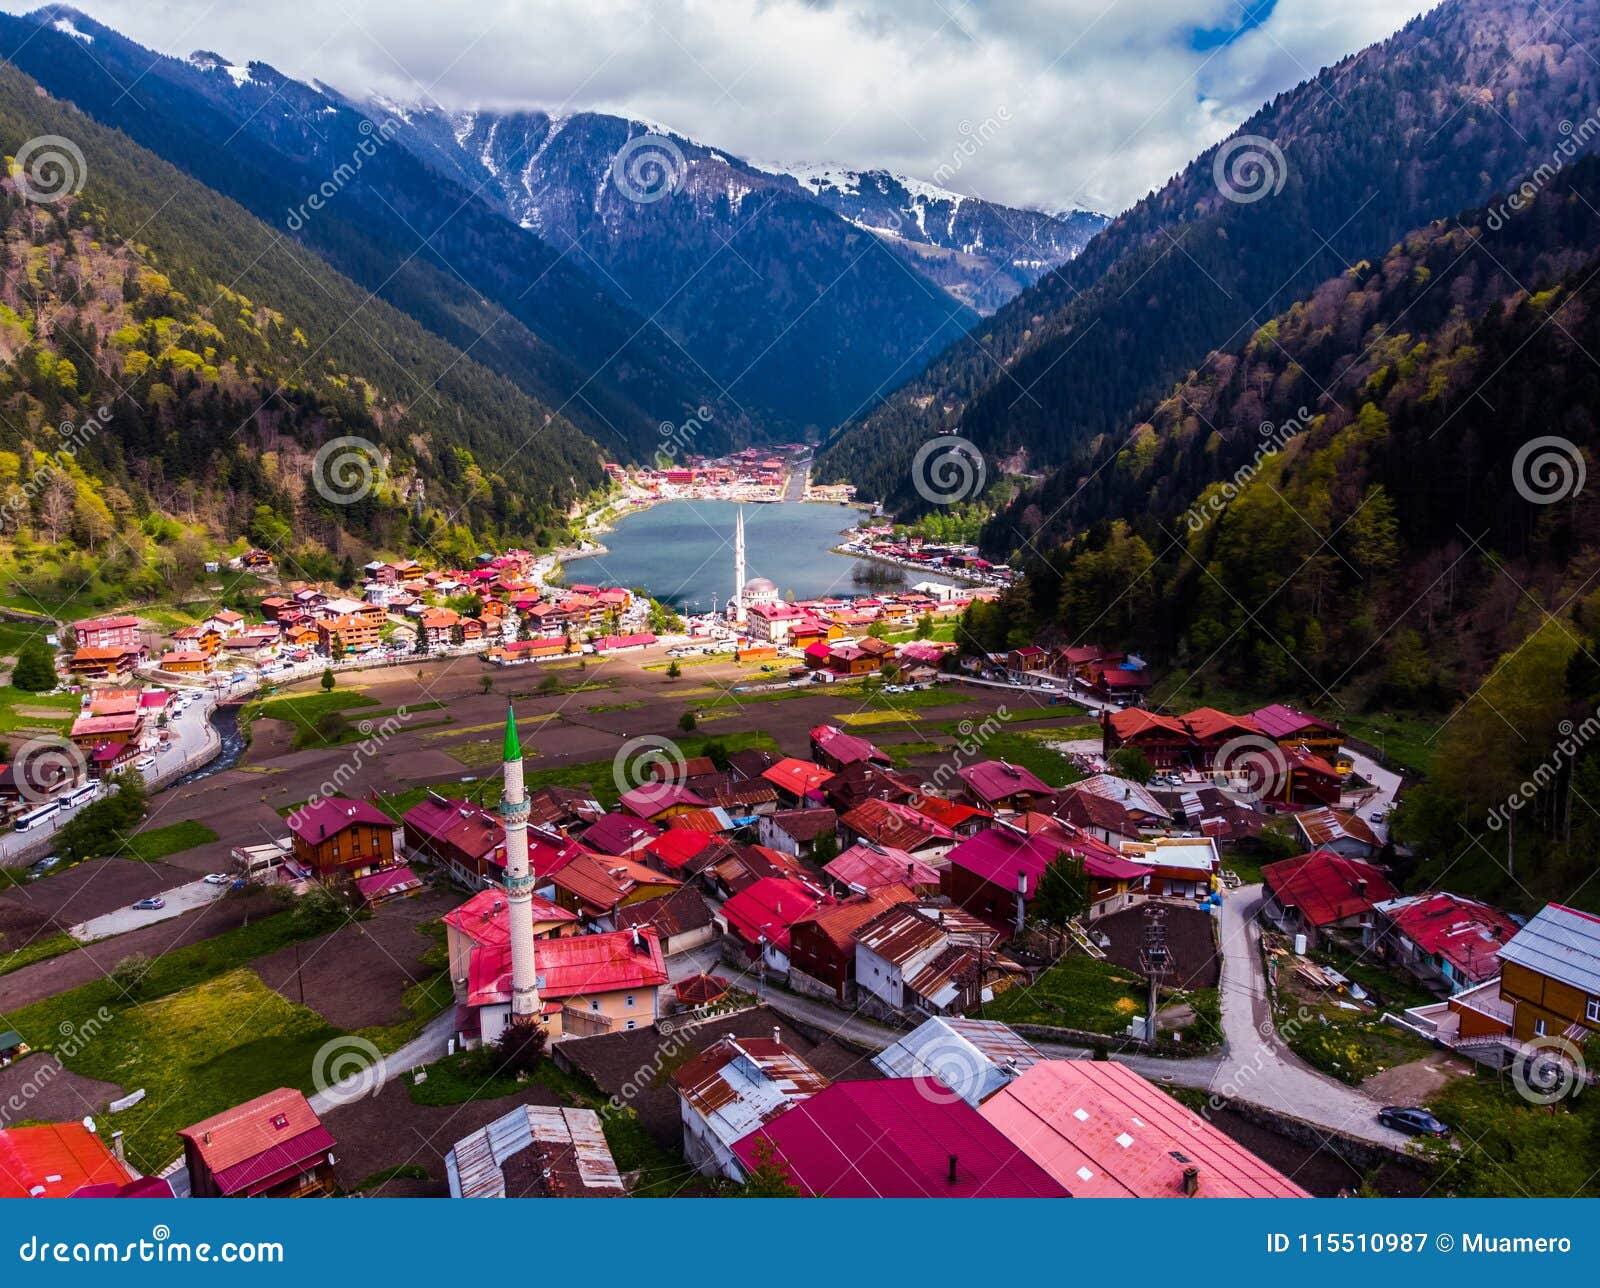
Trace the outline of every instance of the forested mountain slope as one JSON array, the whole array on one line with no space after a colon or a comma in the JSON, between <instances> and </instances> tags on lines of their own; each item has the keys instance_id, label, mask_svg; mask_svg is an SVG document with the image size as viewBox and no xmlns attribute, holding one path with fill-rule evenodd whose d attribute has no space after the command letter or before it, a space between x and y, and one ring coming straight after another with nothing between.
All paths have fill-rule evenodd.
<instances>
[{"instance_id":1,"label":"forested mountain slope","mask_svg":"<svg viewBox=\"0 0 1600 1288\"><path fill-rule=\"evenodd\" d=\"M435 549L467 559L485 542L558 537L573 503L604 484L598 449L568 423L225 199L39 88L13 67L0 67L0 146L18 169L1 187L5 270L0 292L0 471L7 559L60 570L61 581L117 583L134 591L178 588L197 570L206 542L251 537L310 559L370 549ZM370 441L371 488L334 483L332 500L317 489L312 466L319 448L342 435ZM60 136L81 152L81 164L58 144L24 149L39 136ZM51 154L66 158L70 182L47 164Z\"/></svg>"},{"instance_id":2,"label":"forested mountain slope","mask_svg":"<svg viewBox=\"0 0 1600 1288\"><path fill-rule=\"evenodd\" d=\"M1427 221L1483 202L1554 156L1600 101L1600 66L1588 51L1600 37L1600 9L1576 6L1555 14L1530 0L1447 0L1388 40L1342 61L1273 101L1242 126L1235 139L1266 140L1212 149L1098 235L1079 257L1025 292L869 415L845 427L821 460L822 473L852 478L870 494L916 509L909 459L922 441L939 433L959 433L979 445L997 466L1060 471L1019 507L1035 503L1043 520L1075 489L1100 436L1121 434L1212 348L1233 349L1263 323L1333 274ZM992 533L997 552L1021 545L1019 533ZM1243 163L1253 156L1264 164L1254 173Z\"/></svg>"}]
</instances>

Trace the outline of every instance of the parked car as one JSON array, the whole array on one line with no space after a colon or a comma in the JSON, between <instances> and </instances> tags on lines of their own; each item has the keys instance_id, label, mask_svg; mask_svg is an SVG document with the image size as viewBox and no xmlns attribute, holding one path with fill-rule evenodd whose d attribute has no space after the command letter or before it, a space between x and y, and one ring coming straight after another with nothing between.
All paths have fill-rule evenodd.
<instances>
[{"instance_id":1,"label":"parked car","mask_svg":"<svg viewBox=\"0 0 1600 1288\"><path fill-rule=\"evenodd\" d=\"M138 900L131 906L135 910L159 910L165 907L165 901L163 897L156 896Z\"/></svg>"},{"instance_id":2,"label":"parked car","mask_svg":"<svg viewBox=\"0 0 1600 1288\"><path fill-rule=\"evenodd\" d=\"M1450 1135L1450 1128L1426 1109L1412 1106L1385 1106L1378 1111L1377 1118L1383 1124L1409 1135L1425 1135L1441 1138Z\"/></svg>"},{"instance_id":3,"label":"parked car","mask_svg":"<svg viewBox=\"0 0 1600 1288\"><path fill-rule=\"evenodd\" d=\"M45 872L58 865L60 861L60 855L51 854L44 856L30 864L30 869L37 873Z\"/></svg>"},{"instance_id":4,"label":"parked car","mask_svg":"<svg viewBox=\"0 0 1600 1288\"><path fill-rule=\"evenodd\" d=\"M155 756L151 755L145 755L136 760L134 767L142 772L155 766L156 762Z\"/></svg>"},{"instance_id":5,"label":"parked car","mask_svg":"<svg viewBox=\"0 0 1600 1288\"><path fill-rule=\"evenodd\" d=\"M205 876L203 879L206 884L215 885L226 885L230 883L232 878L225 874L217 873L213 873Z\"/></svg>"}]
</instances>

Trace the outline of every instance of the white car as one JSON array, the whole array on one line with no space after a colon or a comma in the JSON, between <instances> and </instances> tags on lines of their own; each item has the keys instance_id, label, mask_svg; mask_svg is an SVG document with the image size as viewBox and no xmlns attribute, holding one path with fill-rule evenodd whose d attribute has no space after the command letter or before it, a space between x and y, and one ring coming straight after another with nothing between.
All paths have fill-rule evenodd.
<instances>
[{"instance_id":1,"label":"white car","mask_svg":"<svg viewBox=\"0 0 1600 1288\"><path fill-rule=\"evenodd\" d=\"M156 757L152 755L147 755L141 757L135 761L134 767L139 770L143 771L154 767L156 763Z\"/></svg>"},{"instance_id":2,"label":"white car","mask_svg":"<svg viewBox=\"0 0 1600 1288\"><path fill-rule=\"evenodd\" d=\"M220 873L213 873L205 876L203 880L206 884L213 885L228 885L232 879L228 876Z\"/></svg>"}]
</instances>

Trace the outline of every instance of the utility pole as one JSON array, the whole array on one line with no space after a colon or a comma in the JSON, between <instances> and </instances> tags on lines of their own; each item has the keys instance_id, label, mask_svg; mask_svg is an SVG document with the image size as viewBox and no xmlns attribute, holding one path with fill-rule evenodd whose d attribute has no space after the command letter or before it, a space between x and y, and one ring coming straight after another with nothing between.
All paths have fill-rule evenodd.
<instances>
[{"instance_id":1,"label":"utility pole","mask_svg":"<svg viewBox=\"0 0 1600 1288\"><path fill-rule=\"evenodd\" d=\"M1160 986L1170 974L1171 963L1165 928L1165 906L1149 903L1146 908L1143 944L1140 955L1141 965L1148 979L1148 1005L1145 1038L1153 1043L1156 1038L1156 1019Z\"/></svg>"}]
</instances>

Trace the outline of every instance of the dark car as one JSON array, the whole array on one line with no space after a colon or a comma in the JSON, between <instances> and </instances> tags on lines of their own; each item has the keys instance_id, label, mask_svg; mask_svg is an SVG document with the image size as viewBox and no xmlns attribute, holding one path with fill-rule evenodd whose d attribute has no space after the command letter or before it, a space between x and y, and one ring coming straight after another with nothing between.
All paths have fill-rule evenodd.
<instances>
[{"instance_id":1,"label":"dark car","mask_svg":"<svg viewBox=\"0 0 1600 1288\"><path fill-rule=\"evenodd\" d=\"M1418 1107L1386 1106L1378 1111L1377 1118L1381 1123L1409 1135L1425 1135L1442 1138L1449 1135L1450 1128L1427 1110Z\"/></svg>"}]
</instances>

